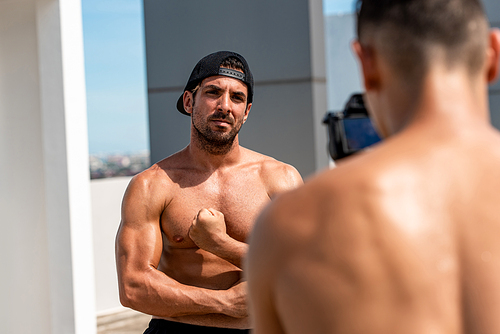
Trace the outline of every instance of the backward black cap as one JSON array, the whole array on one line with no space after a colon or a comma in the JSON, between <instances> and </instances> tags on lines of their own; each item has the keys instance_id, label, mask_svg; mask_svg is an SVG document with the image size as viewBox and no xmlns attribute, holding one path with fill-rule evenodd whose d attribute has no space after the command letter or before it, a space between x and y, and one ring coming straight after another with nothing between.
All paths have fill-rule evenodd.
<instances>
[{"instance_id":1,"label":"backward black cap","mask_svg":"<svg viewBox=\"0 0 500 334\"><path fill-rule=\"evenodd\" d=\"M183 91L183 93L177 101L177 110L183 114L190 115L185 110L183 104L183 95L185 91L190 91L195 88L198 84L206 78L213 76L222 75L228 76L240 80L246 84L248 89L248 95L247 100L250 104L253 100L253 77L247 62L244 57L237 53L229 51L220 51L208 55L201 59L195 66ZM243 73L233 70L219 67L223 61L230 57L233 57L239 60L243 66Z\"/></svg>"}]
</instances>

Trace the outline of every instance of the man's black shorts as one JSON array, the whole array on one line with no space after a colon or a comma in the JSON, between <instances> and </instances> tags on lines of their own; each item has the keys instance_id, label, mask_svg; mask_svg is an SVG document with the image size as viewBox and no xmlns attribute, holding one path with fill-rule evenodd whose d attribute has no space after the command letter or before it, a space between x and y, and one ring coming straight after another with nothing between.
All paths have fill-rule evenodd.
<instances>
[{"instance_id":1,"label":"man's black shorts","mask_svg":"<svg viewBox=\"0 0 500 334\"><path fill-rule=\"evenodd\" d=\"M190 333L197 334L195 333L210 334L235 334L239 333L242 334L251 332L247 328L246 330L225 328L209 327L186 324L160 319L152 319L149 324L149 326L143 334L181 334Z\"/></svg>"}]
</instances>

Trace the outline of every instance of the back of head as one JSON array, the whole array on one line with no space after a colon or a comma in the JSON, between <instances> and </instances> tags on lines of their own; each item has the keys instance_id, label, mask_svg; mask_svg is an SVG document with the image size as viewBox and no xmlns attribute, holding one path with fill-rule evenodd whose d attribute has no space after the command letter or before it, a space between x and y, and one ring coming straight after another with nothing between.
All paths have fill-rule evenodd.
<instances>
[{"instance_id":1,"label":"back of head","mask_svg":"<svg viewBox=\"0 0 500 334\"><path fill-rule=\"evenodd\" d=\"M488 24L480 0L358 0L357 7L357 32L359 41L362 45L375 44L398 72L411 80L419 82L434 61L440 61L449 69L459 66L463 66L468 70L470 75L478 73L484 64L485 52L488 41Z\"/></svg>"}]
</instances>

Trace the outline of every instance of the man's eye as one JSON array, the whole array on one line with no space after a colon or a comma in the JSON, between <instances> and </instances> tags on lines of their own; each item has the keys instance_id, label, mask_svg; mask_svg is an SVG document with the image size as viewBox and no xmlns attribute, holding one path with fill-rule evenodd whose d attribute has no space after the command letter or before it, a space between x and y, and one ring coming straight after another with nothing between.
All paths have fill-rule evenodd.
<instances>
[{"instance_id":1,"label":"man's eye","mask_svg":"<svg viewBox=\"0 0 500 334\"><path fill-rule=\"evenodd\" d=\"M236 101L240 102L244 102L244 98L240 96L236 95L237 96L233 96L233 99Z\"/></svg>"}]
</instances>

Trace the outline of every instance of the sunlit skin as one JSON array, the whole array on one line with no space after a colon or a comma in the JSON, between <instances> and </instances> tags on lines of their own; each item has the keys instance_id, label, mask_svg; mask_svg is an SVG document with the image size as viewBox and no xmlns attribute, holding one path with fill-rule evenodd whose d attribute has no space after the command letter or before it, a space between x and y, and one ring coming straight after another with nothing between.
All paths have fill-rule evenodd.
<instances>
[{"instance_id":1,"label":"sunlit skin","mask_svg":"<svg viewBox=\"0 0 500 334\"><path fill-rule=\"evenodd\" d=\"M159 162L133 178L125 194L122 207L122 219L116 242L117 265L121 300L123 305L160 318L186 323L214 327L249 328L246 283L242 278L242 260L247 251L246 239L260 210L279 194L294 188L302 183L300 175L293 167L239 146L238 131L249 115L251 104L247 104L247 87L242 81L223 76L214 76L203 80L196 94L185 92L183 97L185 110L192 115L191 140L186 148Z\"/></svg>"},{"instance_id":2,"label":"sunlit skin","mask_svg":"<svg viewBox=\"0 0 500 334\"><path fill-rule=\"evenodd\" d=\"M275 333L362 333L367 334L406 333L453 334L500 333L500 213L500 134L489 124L488 83L497 78L500 55L500 32L494 29L489 36L489 46L484 53L484 67L472 76L463 66L448 67L439 59L434 59L423 80L419 92L404 89L407 78L397 74L376 43L353 44L361 65L368 104L385 141L369 151L339 163L337 168L320 174L298 189L284 195L267 208L259 218L250 239L247 268L251 306L256 334Z\"/></svg>"}]
</instances>

